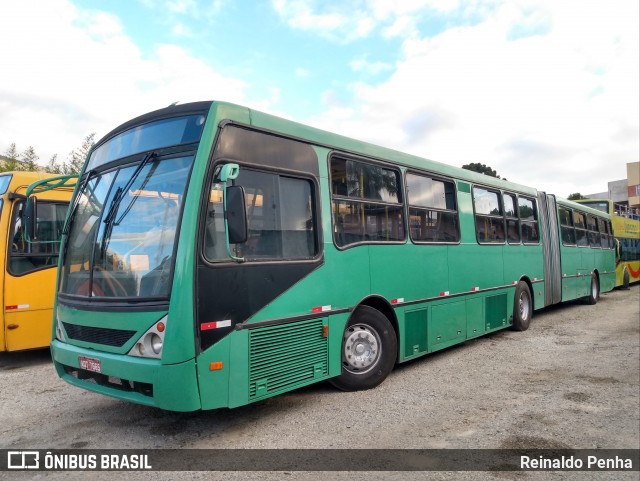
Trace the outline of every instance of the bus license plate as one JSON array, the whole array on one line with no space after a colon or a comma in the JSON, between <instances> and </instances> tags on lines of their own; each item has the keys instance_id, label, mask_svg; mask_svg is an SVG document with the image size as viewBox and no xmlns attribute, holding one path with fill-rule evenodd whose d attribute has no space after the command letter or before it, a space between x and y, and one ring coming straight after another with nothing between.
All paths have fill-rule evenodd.
<instances>
[{"instance_id":1,"label":"bus license plate","mask_svg":"<svg viewBox=\"0 0 640 481\"><path fill-rule=\"evenodd\" d=\"M81 356L79 356L79 360L80 368L84 370L93 371L91 372L101 373L101 363L99 359L92 358Z\"/></svg>"}]
</instances>

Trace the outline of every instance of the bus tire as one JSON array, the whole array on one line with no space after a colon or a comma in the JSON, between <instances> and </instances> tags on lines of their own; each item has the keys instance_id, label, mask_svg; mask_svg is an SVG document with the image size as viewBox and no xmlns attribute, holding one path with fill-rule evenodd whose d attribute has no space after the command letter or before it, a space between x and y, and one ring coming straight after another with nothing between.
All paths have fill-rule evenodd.
<instances>
[{"instance_id":1,"label":"bus tire","mask_svg":"<svg viewBox=\"0 0 640 481\"><path fill-rule=\"evenodd\" d=\"M630 277L629 272L626 268L624 271L623 278L623 283L622 285L625 290L628 290L630 286Z\"/></svg>"},{"instance_id":2,"label":"bus tire","mask_svg":"<svg viewBox=\"0 0 640 481\"><path fill-rule=\"evenodd\" d=\"M525 281L519 281L516 288L514 303L512 329L518 331L524 331L528 329L530 324L533 312L533 306L530 289Z\"/></svg>"},{"instance_id":3,"label":"bus tire","mask_svg":"<svg viewBox=\"0 0 640 481\"><path fill-rule=\"evenodd\" d=\"M598 278L594 272L591 276L591 282L589 294L586 299L587 304L591 305L595 305L597 303L600 296L599 285Z\"/></svg>"},{"instance_id":4,"label":"bus tire","mask_svg":"<svg viewBox=\"0 0 640 481\"><path fill-rule=\"evenodd\" d=\"M351 391L371 389L382 383L394 367L397 355L397 337L394 329L387 317L377 310L367 306L360 306L353 313L344 331L341 351L342 365L342 374L330 380L333 385L344 391Z\"/></svg>"}]
</instances>

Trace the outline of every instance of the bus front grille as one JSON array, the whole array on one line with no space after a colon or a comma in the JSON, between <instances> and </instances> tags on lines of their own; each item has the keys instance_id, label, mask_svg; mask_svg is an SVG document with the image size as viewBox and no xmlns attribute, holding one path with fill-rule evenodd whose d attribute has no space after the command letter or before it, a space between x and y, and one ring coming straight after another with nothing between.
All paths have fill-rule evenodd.
<instances>
[{"instance_id":1,"label":"bus front grille","mask_svg":"<svg viewBox=\"0 0 640 481\"><path fill-rule=\"evenodd\" d=\"M64 328L68 337L74 340L117 347L123 346L136 332L131 330L110 329L77 325L63 322Z\"/></svg>"},{"instance_id":2,"label":"bus front grille","mask_svg":"<svg viewBox=\"0 0 640 481\"><path fill-rule=\"evenodd\" d=\"M323 325L326 320L320 319L312 319L305 321L253 329L249 332L249 399L252 400L285 392L311 383L328 375L328 338L323 335Z\"/></svg>"}]
</instances>

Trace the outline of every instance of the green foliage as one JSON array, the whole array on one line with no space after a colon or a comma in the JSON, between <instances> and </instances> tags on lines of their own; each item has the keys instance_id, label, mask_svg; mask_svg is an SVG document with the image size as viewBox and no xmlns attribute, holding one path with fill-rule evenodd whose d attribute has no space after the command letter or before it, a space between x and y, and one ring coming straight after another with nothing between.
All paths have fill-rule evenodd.
<instances>
[{"instance_id":1,"label":"green foliage","mask_svg":"<svg viewBox=\"0 0 640 481\"><path fill-rule=\"evenodd\" d=\"M33 146L29 146L25 151L19 153L15 143L12 143L3 156L0 156L0 172L17 171L45 171L54 174L75 174L79 173L90 150L95 143L94 138L96 133L92 133L85 138L80 146L72 151L68 154L67 161L59 163L57 154L54 154L45 166L38 164L39 157L36 152Z\"/></svg>"},{"instance_id":2,"label":"green foliage","mask_svg":"<svg viewBox=\"0 0 640 481\"><path fill-rule=\"evenodd\" d=\"M587 198L581 195L583 194L577 193L573 193L568 196L568 200L578 200L585 199Z\"/></svg>"},{"instance_id":3,"label":"green foliage","mask_svg":"<svg viewBox=\"0 0 640 481\"><path fill-rule=\"evenodd\" d=\"M501 177L497 173L497 172L490 167L485 164L479 163L470 163L462 166L463 169L469 170L500 179ZM506 178L502 180L507 180Z\"/></svg>"}]
</instances>

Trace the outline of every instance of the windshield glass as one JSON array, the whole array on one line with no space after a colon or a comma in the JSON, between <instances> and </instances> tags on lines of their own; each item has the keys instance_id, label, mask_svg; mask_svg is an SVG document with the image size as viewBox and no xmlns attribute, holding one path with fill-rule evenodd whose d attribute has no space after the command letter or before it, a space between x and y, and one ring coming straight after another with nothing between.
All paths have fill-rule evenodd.
<instances>
[{"instance_id":1,"label":"windshield glass","mask_svg":"<svg viewBox=\"0 0 640 481\"><path fill-rule=\"evenodd\" d=\"M12 175L4 175L0 176L0 195L5 194L9 186L11 179Z\"/></svg>"},{"instance_id":2,"label":"windshield glass","mask_svg":"<svg viewBox=\"0 0 640 481\"><path fill-rule=\"evenodd\" d=\"M129 165L95 176L89 180L80 196L68 237L66 253L64 257L60 291L65 294L98 298L134 298L167 297L169 293L171 263L178 229L178 223L193 155L160 159L156 157L147 158L141 170L139 164Z\"/></svg>"},{"instance_id":3,"label":"windshield glass","mask_svg":"<svg viewBox=\"0 0 640 481\"><path fill-rule=\"evenodd\" d=\"M205 121L205 115L192 115L188 116L165 119L138 126L122 132L98 147L92 152L86 170L90 170L114 160L145 151L176 145L184 144L198 141L202 133Z\"/></svg>"}]
</instances>

